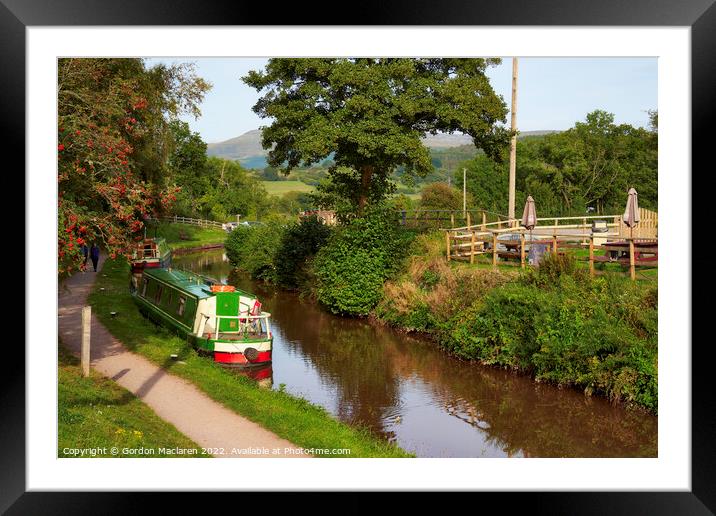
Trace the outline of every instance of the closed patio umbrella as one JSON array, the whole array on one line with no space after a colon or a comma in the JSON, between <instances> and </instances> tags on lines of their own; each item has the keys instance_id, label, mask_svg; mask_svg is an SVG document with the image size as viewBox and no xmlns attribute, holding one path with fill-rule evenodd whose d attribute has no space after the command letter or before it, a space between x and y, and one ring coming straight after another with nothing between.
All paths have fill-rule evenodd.
<instances>
[{"instance_id":1,"label":"closed patio umbrella","mask_svg":"<svg viewBox=\"0 0 716 516\"><path fill-rule=\"evenodd\" d=\"M525 204L522 218L521 223L522 226L531 231L537 224L535 205L533 198L530 196L528 196Z\"/></svg>"},{"instance_id":2,"label":"closed patio umbrella","mask_svg":"<svg viewBox=\"0 0 716 516\"><path fill-rule=\"evenodd\" d=\"M633 228L640 220L638 202L638 193L634 188L630 188L628 192L628 197L625 211L623 215L623 221L630 229L630 237L633 236Z\"/></svg>"},{"instance_id":3,"label":"closed patio umbrella","mask_svg":"<svg viewBox=\"0 0 716 516\"><path fill-rule=\"evenodd\" d=\"M534 201L532 197L528 195L524 208L521 223L522 226L530 231L530 243L529 247L530 251L530 256L534 255L533 254L533 240L532 231L537 224L536 210Z\"/></svg>"}]
</instances>

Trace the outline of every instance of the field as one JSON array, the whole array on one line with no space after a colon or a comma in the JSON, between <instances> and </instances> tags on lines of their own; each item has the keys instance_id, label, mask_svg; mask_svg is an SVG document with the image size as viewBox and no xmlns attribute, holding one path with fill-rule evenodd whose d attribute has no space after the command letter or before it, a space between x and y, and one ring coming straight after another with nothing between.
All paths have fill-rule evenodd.
<instances>
[{"instance_id":1,"label":"field","mask_svg":"<svg viewBox=\"0 0 716 516\"><path fill-rule=\"evenodd\" d=\"M315 187L306 184L301 181L290 181L286 180L284 181L261 181L261 183L269 194L275 196L281 196L289 192L310 192L314 191Z\"/></svg>"}]
</instances>

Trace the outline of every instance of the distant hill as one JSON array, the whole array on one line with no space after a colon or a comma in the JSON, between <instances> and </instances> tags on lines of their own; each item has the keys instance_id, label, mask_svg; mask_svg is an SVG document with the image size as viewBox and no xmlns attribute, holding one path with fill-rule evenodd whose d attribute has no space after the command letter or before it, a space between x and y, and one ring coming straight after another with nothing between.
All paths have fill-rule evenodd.
<instances>
[{"instance_id":1,"label":"distant hill","mask_svg":"<svg viewBox=\"0 0 716 516\"><path fill-rule=\"evenodd\" d=\"M267 151L261 147L261 129L255 129L247 132L237 137L221 142L207 144L207 155L233 160L238 160L245 168L263 168L267 166L266 159ZM447 134L427 135L423 140L424 144L430 149L448 149L472 144L472 140L468 135L454 133L456 134ZM557 132L552 130L540 130L538 131L527 131L520 133L518 137L540 136Z\"/></svg>"},{"instance_id":2,"label":"distant hill","mask_svg":"<svg viewBox=\"0 0 716 516\"><path fill-rule=\"evenodd\" d=\"M209 143L207 146L207 156L215 156L227 159L236 160L240 160L257 156L265 156L267 152L261 147L261 130L258 129L247 132L237 137L218 143Z\"/></svg>"}]
</instances>

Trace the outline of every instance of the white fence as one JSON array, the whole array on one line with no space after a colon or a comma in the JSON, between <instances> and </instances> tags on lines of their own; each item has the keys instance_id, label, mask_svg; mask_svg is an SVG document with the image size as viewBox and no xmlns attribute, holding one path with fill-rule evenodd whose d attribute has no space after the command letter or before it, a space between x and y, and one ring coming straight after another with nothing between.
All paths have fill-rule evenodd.
<instances>
[{"instance_id":1,"label":"white fence","mask_svg":"<svg viewBox=\"0 0 716 516\"><path fill-rule=\"evenodd\" d=\"M220 222L203 219L199 219L186 217L176 216L171 216L167 217L161 217L158 219L153 219L168 222L185 224L194 225L202 227L212 227L220 229L223 229L224 224Z\"/></svg>"}]
</instances>

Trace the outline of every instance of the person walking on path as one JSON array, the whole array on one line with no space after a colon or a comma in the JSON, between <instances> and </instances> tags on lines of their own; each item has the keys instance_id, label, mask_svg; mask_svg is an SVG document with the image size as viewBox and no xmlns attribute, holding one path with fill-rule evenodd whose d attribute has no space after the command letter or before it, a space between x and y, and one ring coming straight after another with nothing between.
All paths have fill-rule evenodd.
<instances>
[{"instance_id":1,"label":"person walking on path","mask_svg":"<svg viewBox=\"0 0 716 516\"><path fill-rule=\"evenodd\" d=\"M94 272L97 272L97 268L99 257L99 248L96 243L93 243L92 247L90 251L90 257L92 261Z\"/></svg>"}]
</instances>

